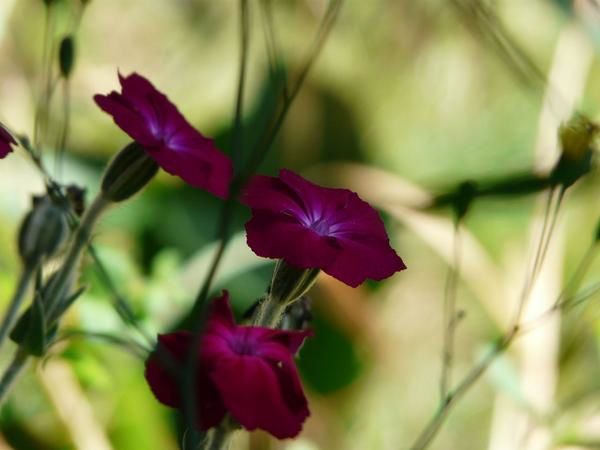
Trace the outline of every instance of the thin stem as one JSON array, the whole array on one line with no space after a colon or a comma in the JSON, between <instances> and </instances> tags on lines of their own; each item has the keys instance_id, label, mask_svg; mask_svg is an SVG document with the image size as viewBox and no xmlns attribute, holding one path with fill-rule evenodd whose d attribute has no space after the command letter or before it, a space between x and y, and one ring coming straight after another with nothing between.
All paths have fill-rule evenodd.
<instances>
[{"instance_id":1,"label":"thin stem","mask_svg":"<svg viewBox=\"0 0 600 450\"><path fill-rule=\"evenodd\" d=\"M444 331L442 359L442 371L440 379L440 396L443 402L446 397L448 389L451 384L452 370L454 355L455 331L459 319L457 315L456 308L457 290L458 278L460 271L460 235L459 222L457 221L455 225L454 234L454 267L449 267L445 291L443 318L445 326Z\"/></svg>"},{"instance_id":2,"label":"thin stem","mask_svg":"<svg viewBox=\"0 0 600 450\"><path fill-rule=\"evenodd\" d=\"M288 81L287 76L283 67L278 47L272 14L272 5L271 0L261 0L261 10L265 26L264 26L266 49L272 78L275 80L276 86L281 82L282 98L286 99L289 97L287 85Z\"/></svg>"},{"instance_id":3,"label":"thin stem","mask_svg":"<svg viewBox=\"0 0 600 450\"><path fill-rule=\"evenodd\" d=\"M50 3L45 10L45 15L42 50L42 64L43 76L41 81L40 94L34 118L33 135L34 147L39 148L41 139L40 135L42 132L41 128L43 120L43 115L47 115L47 97L49 89L47 87L50 78L51 58L51 53L52 19L52 8Z\"/></svg>"},{"instance_id":4,"label":"thin stem","mask_svg":"<svg viewBox=\"0 0 600 450\"><path fill-rule=\"evenodd\" d=\"M62 175L62 167L64 163L64 157L68 140L70 127L70 79L63 79L63 99L62 97L63 108L62 112L63 116L63 121L61 129L57 139L55 159L55 172L58 179L60 180Z\"/></svg>"},{"instance_id":5,"label":"thin stem","mask_svg":"<svg viewBox=\"0 0 600 450\"><path fill-rule=\"evenodd\" d=\"M270 149L286 117L290 107L303 84L313 64L322 48L339 12L343 0L331 0L329 7L322 22L306 62L290 95L283 98L283 106L273 121L253 148L246 171L238 175L232 184L228 198L223 206L219 220L218 233L220 242L208 272L198 293L192 309L192 313L196 319L193 339L190 347L182 383L182 393L184 397L183 409L188 430L185 441L194 447L199 438L198 433L194 431L197 414L195 402L195 394L194 377L198 369L198 362L196 356L200 346L201 333L204 326L206 305L211 286L229 241L231 224L235 204L235 200L249 178L256 170Z\"/></svg>"},{"instance_id":6,"label":"thin stem","mask_svg":"<svg viewBox=\"0 0 600 450\"><path fill-rule=\"evenodd\" d=\"M44 301L47 302L47 315L50 323L58 319L62 311L59 310L60 304L66 294L75 272L82 253L87 246L93 229L98 219L109 203L100 193L86 211L78 227L75 232L66 255L56 277L52 279L44 296Z\"/></svg>"},{"instance_id":7,"label":"thin stem","mask_svg":"<svg viewBox=\"0 0 600 450\"><path fill-rule=\"evenodd\" d=\"M234 119L233 146L233 156L234 166L237 167L240 162L243 151L243 128L242 124L243 108L243 104L247 67L249 40L250 39L249 32L250 27L249 20L249 8L247 0L240 0L240 62Z\"/></svg>"},{"instance_id":8,"label":"thin stem","mask_svg":"<svg viewBox=\"0 0 600 450\"><path fill-rule=\"evenodd\" d=\"M11 363L4 372L0 381L0 406L4 402L9 391L21 372L26 367L29 357L29 356L22 348L18 348Z\"/></svg>"},{"instance_id":9,"label":"thin stem","mask_svg":"<svg viewBox=\"0 0 600 450\"><path fill-rule=\"evenodd\" d=\"M125 324L134 328L146 342L153 346L154 340L140 325L136 317L127 300L121 295L104 264L101 260L94 246L90 243L88 243L87 249L95 264L100 281L105 285L112 294L114 309Z\"/></svg>"},{"instance_id":10,"label":"thin stem","mask_svg":"<svg viewBox=\"0 0 600 450\"><path fill-rule=\"evenodd\" d=\"M568 293L576 288L591 265L597 245L594 243L585 254L571 277L553 305L550 309L542 313L536 318L525 323L516 325L497 341L493 349L476 365L466 374L454 390L448 392L435 413L409 449L414 450L421 450L427 448L437 434L455 404L474 384L485 372L496 358L506 350L516 338L522 336L533 329L542 320L556 312L581 303L600 291L600 283L594 284L579 295L570 297Z\"/></svg>"},{"instance_id":11,"label":"thin stem","mask_svg":"<svg viewBox=\"0 0 600 450\"><path fill-rule=\"evenodd\" d=\"M232 430L227 426L222 424L211 429L207 435L205 440L202 446L202 450L228 450L230 446Z\"/></svg>"},{"instance_id":12,"label":"thin stem","mask_svg":"<svg viewBox=\"0 0 600 450\"><path fill-rule=\"evenodd\" d=\"M516 335L519 329L513 329L503 337L499 339L493 349L475 366L471 370L453 390L449 391L444 401L439 405L438 409L414 442L410 447L410 450L422 450L427 448L437 434L452 409L456 404L479 378L483 375L498 355L502 353L510 344Z\"/></svg>"},{"instance_id":13,"label":"thin stem","mask_svg":"<svg viewBox=\"0 0 600 450\"><path fill-rule=\"evenodd\" d=\"M35 265L26 265L23 269L14 294L10 302L0 325L0 347L1 347L15 321L17 315L21 307L31 280L36 269Z\"/></svg>"},{"instance_id":14,"label":"thin stem","mask_svg":"<svg viewBox=\"0 0 600 450\"><path fill-rule=\"evenodd\" d=\"M526 278L517 307L513 323L514 327L519 323L528 298L534 286L544 261L555 225L558 214L564 195L565 189L561 186L558 191L557 199L553 206L554 197L557 192L555 187L549 190L544 213L544 217L539 239L532 267Z\"/></svg>"},{"instance_id":15,"label":"thin stem","mask_svg":"<svg viewBox=\"0 0 600 450\"><path fill-rule=\"evenodd\" d=\"M328 8L322 21L306 61L300 73L296 82L290 91L284 85L282 105L277 115L255 146L250 156L246 177L255 172L263 160L278 134L293 103L314 63L318 57L337 18L343 2L342 0L331 0Z\"/></svg>"}]
</instances>

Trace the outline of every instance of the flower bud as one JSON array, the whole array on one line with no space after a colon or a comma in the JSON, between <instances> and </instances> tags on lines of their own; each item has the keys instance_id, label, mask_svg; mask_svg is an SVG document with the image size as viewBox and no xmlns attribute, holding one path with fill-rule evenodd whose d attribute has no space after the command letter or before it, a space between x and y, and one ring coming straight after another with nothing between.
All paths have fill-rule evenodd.
<instances>
[{"instance_id":1,"label":"flower bud","mask_svg":"<svg viewBox=\"0 0 600 450\"><path fill-rule=\"evenodd\" d=\"M136 142L132 142L124 148L112 159L104 173L101 185L102 194L108 200L115 202L123 201L129 198L141 190L155 175L159 168L158 164L151 158L147 154L141 145Z\"/></svg>"},{"instance_id":2,"label":"flower bud","mask_svg":"<svg viewBox=\"0 0 600 450\"><path fill-rule=\"evenodd\" d=\"M67 238L69 230L67 219L67 210L62 206L56 203L48 196L34 197L34 204L32 209L25 218L20 228L18 240L19 253L25 265L32 265L46 258L53 256L60 248Z\"/></svg>"},{"instance_id":3,"label":"flower bud","mask_svg":"<svg viewBox=\"0 0 600 450\"><path fill-rule=\"evenodd\" d=\"M573 160L579 160L585 157L587 153L591 150L593 140L600 129L597 124L590 121L587 117L580 115L575 115L572 119L567 122L562 124L559 129L559 139L563 155L567 158Z\"/></svg>"},{"instance_id":4,"label":"flower bud","mask_svg":"<svg viewBox=\"0 0 600 450\"><path fill-rule=\"evenodd\" d=\"M559 128L559 139L562 152L559 160L549 176L553 185L561 185L566 188L570 186L591 170L593 151L593 142L600 129L597 125L584 116L580 115L576 115L570 120Z\"/></svg>"},{"instance_id":5,"label":"flower bud","mask_svg":"<svg viewBox=\"0 0 600 450\"><path fill-rule=\"evenodd\" d=\"M271 286L270 297L276 302L282 304L289 304L296 300L306 293L312 286L315 282L320 271L318 268L312 269L304 269L298 268L289 264L283 260L279 260L275 269Z\"/></svg>"},{"instance_id":6,"label":"flower bud","mask_svg":"<svg viewBox=\"0 0 600 450\"><path fill-rule=\"evenodd\" d=\"M69 78L74 66L75 58L75 47L74 40L73 36L70 35L63 38L60 44L59 51L59 67L61 76L65 78Z\"/></svg>"}]
</instances>

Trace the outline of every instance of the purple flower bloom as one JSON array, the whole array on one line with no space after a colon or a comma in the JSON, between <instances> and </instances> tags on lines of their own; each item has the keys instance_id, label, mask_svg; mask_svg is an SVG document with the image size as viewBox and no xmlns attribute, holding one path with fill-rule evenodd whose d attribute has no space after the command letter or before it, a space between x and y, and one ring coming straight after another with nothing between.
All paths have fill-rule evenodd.
<instances>
[{"instance_id":1,"label":"purple flower bloom","mask_svg":"<svg viewBox=\"0 0 600 450\"><path fill-rule=\"evenodd\" d=\"M202 339L199 357L199 370L196 377L197 409L199 417L198 428L205 430L218 425L227 412L247 430L263 429L280 439L294 437L299 433L305 420L310 414L294 362L294 355L310 332L285 331L260 327L236 325L228 301L228 295L225 290L223 295L213 301L212 307ZM182 405L180 397L181 384L160 358L160 351L169 352L174 362L182 365L186 359L193 337L189 332L176 332L159 336L158 349L150 355L146 363L145 376L154 395L162 404L179 409Z\"/></svg>"},{"instance_id":2,"label":"purple flower bloom","mask_svg":"<svg viewBox=\"0 0 600 450\"><path fill-rule=\"evenodd\" d=\"M149 155L166 171L181 178L192 186L204 189L221 198L227 197L232 174L232 165L230 159L216 148L212 140L205 137L190 125L174 105L145 78L134 73L126 77L119 75L119 80L122 87L122 93L113 91L107 95L95 95L94 99L99 107L112 116L115 123L131 137L145 148Z\"/></svg>"},{"instance_id":3,"label":"purple flower bloom","mask_svg":"<svg viewBox=\"0 0 600 450\"><path fill-rule=\"evenodd\" d=\"M252 218L246 225L248 244L258 256L282 259L294 266L301 268L319 268L332 276L353 287L360 285L366 278L381 280L407 267L391 247L382 221L375 210L350 190L326 188L316 185L288 170L281 170L279 177L257 176L250 181L243 195L242 202L252 209Z\"/></svg>"},{"instance_id":4,"label":"purple flower bloom","mask_svg":"<svg viewBox=\"0 0 600 450\"><path fill-rule=\"evenodd\" d=\"M11 145L16 144L15 139L0 125L0 159L2 159L8 155L13 150Z\"/></svg>"}]
</instances>

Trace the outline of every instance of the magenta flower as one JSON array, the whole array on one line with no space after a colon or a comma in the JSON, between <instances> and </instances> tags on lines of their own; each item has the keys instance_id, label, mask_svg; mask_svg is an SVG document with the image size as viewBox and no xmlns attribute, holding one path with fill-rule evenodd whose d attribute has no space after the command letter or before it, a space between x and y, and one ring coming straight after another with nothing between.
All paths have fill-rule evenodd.
<instances>
[{"instance_id":1,"label":"magenta flower","mask_svg":"<svg viewBox=\"0 0 600 450\"><path fill-rule=\"evenodd\" d=\"M294 362L294 355L310 332L285 331L260 327L236 325L228 301L228 295L225 290L222 296L214 300L201 343L199 358L199 369L196 380L197 408L199 419L198 428L205 430L218 425L227 413L248 430L262 429L281 439L293 437L299 433L305 420L310 414ZM160 351L165 351L172 355L172 362L181 363L185 361L193 336L187 332L177 332L159 336L157 350L151 354L146 363L145 377L154 395L161 403L174 408L182 407L180 396L181 384L160 358Z\"/></svg>"},{"instance_id":2,"label":"magenta flower","mask_svg":"<svg viewBox=\"0 0 600 450\"><path fill-rule=\"evenodd\" d=\"M401 259L391 247L382 221L375 210L350 190L326 188L314 184L288 170L281 170L279 177L257 176L250 181L243 195L242 202L252 209L252 218L246 225L248 245L258 256L281 259L298 268L318 268L354 288L368 278L381 280L406 267Z\"/></svg>"},{"instance_id":3,"label":"magenta flower","mask_svg":"<svg viewBox=\"0 0 600 450\"><path fill-rule=\"evenodd\" d=\"M16 144L15 140L10 133L9 133L0 125L0 159L2 159L8 155L9 153L13 151L11 145Z\"/></svg>"},{"instance_id":4,"label":"magenta flower","mask_svg":"<svg viewBox=\"0 0 600 450\"><path fill-rule=\"evenodd\" d=\"M146 79L135 72L125 78L119 74L119 80L122 87L122 93L113 91L107 95L95 95L94 99L99 107L112 116L115 123L131 137L145 148L149 155L166 171L181 178L190 185L204 189L221 198L227 197L232 174L232 165L230 159L216 148L212 140L204 136L191 126L173 104Z\"/></svg>"}]
</instances>

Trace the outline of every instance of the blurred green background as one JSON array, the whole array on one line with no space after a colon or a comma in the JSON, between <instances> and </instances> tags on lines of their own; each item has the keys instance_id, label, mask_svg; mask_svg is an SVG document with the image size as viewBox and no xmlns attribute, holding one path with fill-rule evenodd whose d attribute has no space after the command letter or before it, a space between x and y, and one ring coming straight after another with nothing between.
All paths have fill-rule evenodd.
<instances>
[{"instance_id":1,"label":"blurred green background","mask_svg":"<svg viewBox=\"0 0 600 450\"><path fill-rule=\"evenodd\" d=\"M298 362L313 412L298 440L277 443L261 433L239 434L234 449L338 450L407 449L438 406L443 327L442 308L445 279L452 260L452 224L448 211L420 211L429 194L444 191L463 179L498 179L517 173L548 170L557 156L556 127L576 109L599 118L600 70L597 59L600 10L593 1L507 0L486 1L404 0L348 0L260 172L274 175L279 167L290 168L321 184L352 188L382 211L392 243L409 268L387 280L351 289L323 275L313 290L315 338L305 344ZM86 186L91 199L106 161L129 140L93 102L92 95L117 88L117 71L142 73L170 98L193 124L230 153L239 56L238 2L233 0L90 0L80 17L80 1L56 0L48 23L43 0L0 0L0 121L30 136L43 77L44 29L55 43L76 28L76 64L70 85L71 127L60 180ZM600 323L594 298L561 319L553 315L501 357L458 405L432 445L431 449L556 449L600 448ZM102 340L80 338L59 344L20 381L0 415L1 449L30 450L176 449L180 438L175 414L155 401L143 380L143 360ZM93 240L120 292L129 300L143 327L151 334L170 331L185 319L215 250L215 228L221 202L163 173L140 196L108 212ZM458 326L454 382L467 372L505 327L523 282L542 202L534 196L480 201L470 212L460 239L463 246L458 305L467 314ZM600 212L598 172L593 172L570 191L558 219L547 264L530 302L532 318L551 305L591 241ZM33 195L43 190L42 178L21 150L0 163L0 302L8 302L19 270L15 234ZM249 151L272 113L277 92L269 76L262 2L250 0L249 75L244 104L244 150ZM236 215L234 236L214 286L214 293L227 288L240 315L265 291L274 263L254 256L244 243L243 224L249 214L241 207ZM277 44L287 73L295 80L329 2L322 0L279 0L270 2ZM121 322L90 260L81 275L88 289L65 320L67 327L141 340ZM61 122L62 86L57 82L44 151L48 168L54 168L52 143ZM497 43L509 35L551 81L545 84L514 50L505 53ZM459 6L480 4L493 13L491 19ZM586 281L596 282L600 267L594 265ZM0 356L5 365L10 352Z\"/></svg>"}]
</instances>

